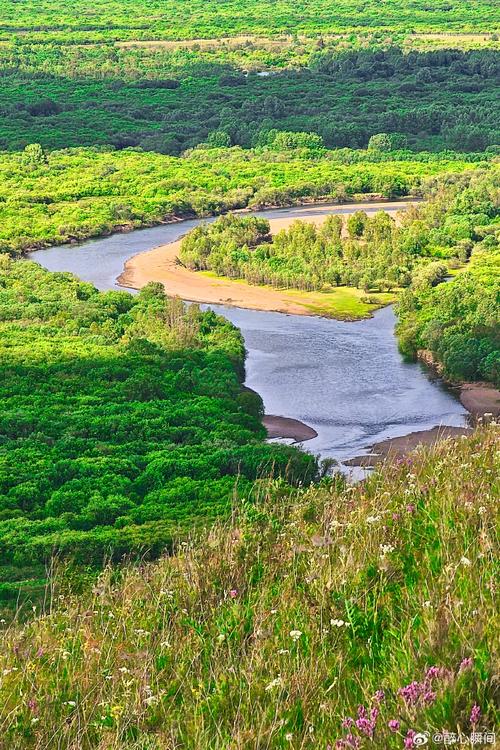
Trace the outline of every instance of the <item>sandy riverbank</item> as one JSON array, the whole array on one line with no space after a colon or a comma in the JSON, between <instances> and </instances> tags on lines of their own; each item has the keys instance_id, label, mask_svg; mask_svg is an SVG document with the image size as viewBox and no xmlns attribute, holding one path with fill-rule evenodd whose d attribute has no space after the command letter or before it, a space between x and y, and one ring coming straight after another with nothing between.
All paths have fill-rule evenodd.
<instances>
[{"instance_id":1,"label":"sandy riverbank","mask_svg":"<svg viewBox=\"0 0 500 750\"><path fill-rule=\"evenodd\" d=\"M297 443L306 441L311 439L317 437L318 433L312 428L299 420L275 415L265 415L262 422L266 428L269 439L283 438L284 439L291 439Z\"/></svg>"},{"instance_id":2,"label":"sandy riverbank","mask_svg":"<svg viewBox=\"0 0 500 750\"><path fill-rule=\"evenodd\" d=\"M494 417L500 416L500 390L486 383L467 383L460 386L460 400L464 407L475 417L480 417L486 414L490 414Z\"/></svg>"},{"instance_id":3,"label":"sandy riverbank","mask_svg":"<svg viewBox=\"0 0 500 750\"><path fill-rule=\"evenodd\" d=\"M119 284L128 288L139 289L151 281L161 282L164 286L167 294L180 297L185 300L203 303L235 306L243 308L303 315L310 315L314 312L311 307L311 297L306 294L303 300L297 291L290 291L250 285L244 282L218 278L189 270L178 262L181 240L173 242L136 255L127 261L123 272L118 279ZM332 214L347 215L361 209L371 214L383 210L393 215L411 205L413 201L399 202L368 202L353 204L319 204L296 207L282 212L279 217L270 219L271 232L275 233L290 226L293 221L299 219L320 225Z\"/></svg>"},{"instance_id":4,"label":"sandy riverbank","mask_svg":"<svg viewBox=\"0 0 500 750\"><path fill-rule=\"evenodd\" d=\"M405 436L389 439L373 445L369 455L361 456L342 462L347 466L354 467L362 467L366 468L373 467L389 458L401 458L420 445L431 446L437 442L446 438L456 438L461 436L471 434L472 428L466 427L440 426L427 430L411 433Z\"/></svg>"}]
</instances>

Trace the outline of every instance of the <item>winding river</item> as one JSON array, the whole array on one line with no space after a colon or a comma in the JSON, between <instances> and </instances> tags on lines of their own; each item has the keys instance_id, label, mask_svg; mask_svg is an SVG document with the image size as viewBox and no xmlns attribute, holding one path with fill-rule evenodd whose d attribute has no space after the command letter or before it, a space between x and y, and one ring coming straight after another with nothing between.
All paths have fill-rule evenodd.
<instances>
[{"instance_id":1,"label":"winding river","mask_svg":"<svg viewBox=\"0 0 500 750\"><path fill-rule=\"evenodd\" d=\"M305 444L308 449L325 457L333 457L341 461L367 452L368 447L380 441L441 425L465 425L466 412L456 397L437 379L432 379L420 364L404 362L398 351L394 331L395 316L391 307L377 311L373 318L356 322L345 322L316 317L290 315L214 305L209 306L229 319L242 330L247 348L246 385L262 395L267 413L295 418L314 428L319 435ZM51 247L31 254L31 258L52 271L68 271L104 290L121 288L115 283L127 259L136 254L177 240L202 220L191 220L112 236L78 245ZM272 219L283 216L304 218L301 207L259 212L259 216ZM350 213L350 206L337 206L329 213ZM367 204L368 212L376 210Z\"/></svg>"}]
</instances>

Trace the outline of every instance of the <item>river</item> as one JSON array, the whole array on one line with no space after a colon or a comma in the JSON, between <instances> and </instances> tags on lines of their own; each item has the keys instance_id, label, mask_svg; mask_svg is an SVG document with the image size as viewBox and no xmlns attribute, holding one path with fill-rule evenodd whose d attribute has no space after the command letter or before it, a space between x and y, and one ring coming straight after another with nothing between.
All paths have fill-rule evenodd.
<instances>
[{"instance_id":1,"label":"river","mask_svg":"<svg viewBox=\"0 0 500 750\"><path fill-rule=\"evenodd\" d=\"M395 316L391 307L375 312L373 318L356 322L345 322L316 317L289 315L213 305L209 306L225 316L242 330L247 348L246 385L262 395L267 413L295 418L314 428L319 435L305 444L309 451L340 460L362 455L373 443L440 425L463 426L467 414L457 398L439 380L430 376L420 364L404 362L398 351L394 330ZM191 220L117 235L76 245L52 247L34 252L30 257L51 271L69 271L102 290L122 288L115 283L127 260L133 255L176 240L201 221ZM284 215L302 218L303 208L258 212L260 217L275 218ZM336 213L349 213L349 206L335 207Z\"/></svg>"}]
</instances>

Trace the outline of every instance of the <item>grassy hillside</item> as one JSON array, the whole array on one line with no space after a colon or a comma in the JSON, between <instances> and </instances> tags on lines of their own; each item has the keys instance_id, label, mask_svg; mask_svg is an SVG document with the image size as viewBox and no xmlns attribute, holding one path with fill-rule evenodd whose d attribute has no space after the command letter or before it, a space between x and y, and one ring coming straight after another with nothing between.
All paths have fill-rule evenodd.
<instances>
[{"instance_id":1,"label":"grassy hillside","mask_svg":"<svg viewBox=\"0 0 500 750\"><path fill-rule=\"evenodd\" d=\"M64 577L54 582L52 606L25 625L4 623L3 676L0 685L1 748L12 750L49 747L118 750L301 748L376 748L383 750L413 746L411 733L494 731L494 656L497 634L494 603L495 513L500 490L499 427L480 428L471 438L445 442L383 467L365 483L350 488L335 480L296 492L277 484L254 504L237 507L231 522L217 525L207 536L179 546L175 556L139 567L106 570L88 593L69 593Z\"/></svg>"}]
</instances>

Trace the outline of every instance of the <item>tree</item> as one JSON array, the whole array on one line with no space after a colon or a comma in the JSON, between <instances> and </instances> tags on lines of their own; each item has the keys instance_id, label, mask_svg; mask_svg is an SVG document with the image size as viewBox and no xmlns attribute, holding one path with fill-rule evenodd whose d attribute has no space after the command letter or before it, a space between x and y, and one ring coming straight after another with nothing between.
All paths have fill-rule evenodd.
<instances>
[{"instance_id":1,"label":"tree","mask_svg":"<svg viewBox=\"0 0 500 750\"><path fill-rule=\"evenodd\" d=\"M22 155L22 161L23 165L33 169L39 166L47 163L47 158L43 149L39 143L35 143L31 144L28 144L25 148Z\"/></svg>"},{"instance_id":2,"label":"tree","mask_svg":"<svg viewBox=\"0 0 500 750\"><path fill-rule=\"evenodd\" d=\"M357 211L350 215L347 220L347 227L349 235L352 238L360 237L363 235L367 221L367 216L365 212L361 211Z\"/></svg>"},{"instance_id":3,"label":"tree","mask_svg":"<svg viewBox=\"0 0 500 750\"><path fill-rule=\"evenodd\" d=\"M224 131L220 130L216 130L211 132L208 137L208 143L210 147L217 148L225 148L231 146L231 139L228 133Z\"/></svg>"}]
</instances>

